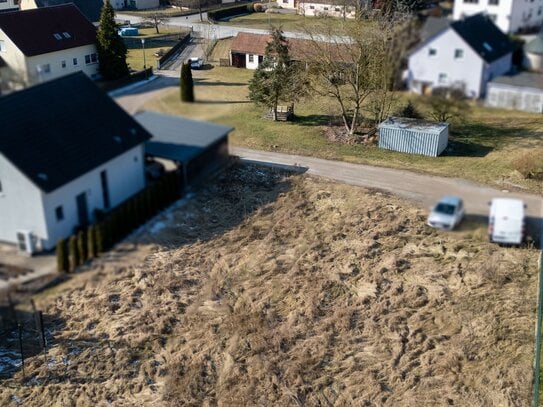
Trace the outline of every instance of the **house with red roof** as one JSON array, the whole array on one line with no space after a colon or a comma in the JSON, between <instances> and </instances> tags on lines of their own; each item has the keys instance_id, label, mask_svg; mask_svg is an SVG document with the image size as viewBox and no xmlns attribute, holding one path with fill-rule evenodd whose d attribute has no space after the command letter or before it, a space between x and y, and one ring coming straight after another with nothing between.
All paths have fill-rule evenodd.
<instances>
[{"instance_id":1,"label":"house with red roof","mask_svg":"<svg viewBox=\"0 0 543 407\"><path fill-rule=\"evenodd\" d=\"M4 92L29 86L47 81L76 72L81 71L93 79L98 76L98 61L96 45L96 28L81 12L73 3L56 6L29 10L0 13L0 91Z\"/></svg>"}]
</instances>

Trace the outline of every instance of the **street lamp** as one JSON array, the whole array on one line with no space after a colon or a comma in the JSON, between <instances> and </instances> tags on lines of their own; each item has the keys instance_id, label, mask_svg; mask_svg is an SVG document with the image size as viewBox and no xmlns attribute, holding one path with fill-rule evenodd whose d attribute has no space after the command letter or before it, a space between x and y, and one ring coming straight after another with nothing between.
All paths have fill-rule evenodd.
<instances>
[{"instance_id":1,"label":"street lamp","mask_svg":"<svg viewBox=\"0 0 543 407\"><path fill-rule=\"evenodd\" d=\"M141 40L142 45L143 59L144 66L143 64L143 67L145 72L145 76L147 80L146 60L145 51L145 40L143 37Z\"/></svg>"}]
</instances>

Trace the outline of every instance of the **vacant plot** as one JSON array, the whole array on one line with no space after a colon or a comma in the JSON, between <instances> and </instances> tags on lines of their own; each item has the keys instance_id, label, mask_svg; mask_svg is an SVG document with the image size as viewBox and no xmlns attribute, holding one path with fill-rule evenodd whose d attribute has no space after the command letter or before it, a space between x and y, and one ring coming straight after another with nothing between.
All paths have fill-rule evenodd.
<instances>
[{"instance_id":1,"label":"vacant plot","mask_svg":"<svg viewBox=\"0 0 543 407\"><path fill-rule=\"evenodd\" d=\"M29 380L20 386L20 373L0 386L0 405L51 405L171 406L310 405L468 406L491 405L525 405L529 404L537 282L536 251L502 248L484 242L484 230L470 224L457 233L440 233L424 227L424 213L402 200L381 193L259 167L245 166L233 168L184 205L163 215L146 232L138 234L71 281L37 298L38 307L44 309L48 326L57 327L45 367L41 355L28 360L26 370Z\"/></svg>"},{"instance_id":2,"label":"vacant plot","mask_svg":"<svg viewBox=\"0 0 543 407\"><path fill-rule=\"evenodd\" d=\"M235 127L231 140L233 144L250 148L280 151L290 153L369 164L422 171L436 175L460 177L489 184L499 188L522 188L543 194L543 181L526 180L513 168L512 161L524 152L543 147L543 125L540 115L513 111L497 110L474 106L472 114L462 124L456 125L450 139L450 147L442 157L435 158L392 152L361 144L342 144L329 141L324 133L329 124L336 120L336 109L329 101L316 97L295 104L296 121L287 123L261 119L262 110L247 100L247 84L254 72L242 69L214 67L214 69L197 72L195 89L197 104L184 104L179 101L178 90L174 89L164 92L160 96L146 104L145 108L183 115L192 116L225 124ZM408 96L400 93L398 103L405 102Z\"/></svg>"}]
</instances>

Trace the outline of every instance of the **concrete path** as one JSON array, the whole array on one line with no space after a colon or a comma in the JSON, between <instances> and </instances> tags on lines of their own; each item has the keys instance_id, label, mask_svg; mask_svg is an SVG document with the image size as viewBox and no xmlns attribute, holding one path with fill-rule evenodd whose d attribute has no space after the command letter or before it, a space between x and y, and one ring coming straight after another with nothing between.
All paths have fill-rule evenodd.
<instances>
[{"instance_id":1,"label":"concrete path","mask_svg":"<svg viewBox=\"0 0 543 407\"><path fill-rule=\"evenodd\" d=\"M410 171L333 161L310 157L255 150L231 146L230 153L246 160L267 163L301 167L307 169L307 173L332 179L354 185L385 190L414 201L424 208L429 208L443 195L456 195L464 198L467 214L484 220L488 215L488 202L494 197L513 197L523 199L527 206L527 214L530 225L530 233L536 238L542 239L543 223L543 197L534 194L511 192L490 187L461 179L434 176L417 173Z\"/></svg>"}]
</instances>

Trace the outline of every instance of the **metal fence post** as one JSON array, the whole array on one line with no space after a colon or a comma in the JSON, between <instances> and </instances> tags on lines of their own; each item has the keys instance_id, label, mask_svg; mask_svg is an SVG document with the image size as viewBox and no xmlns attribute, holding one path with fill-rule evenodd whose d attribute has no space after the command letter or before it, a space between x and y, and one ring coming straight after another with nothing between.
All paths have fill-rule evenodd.
<instances>
[{"instance_id":1,"label":"metal fence post","mask_svg":"<svg viewBox=\"0 0 543 407\"><path fill-rule=\"evenodd\" d=\"M543 304L543 250L540 254L539 260L538 297L537 317L536 326L535 357L534 363L533 386L533 407L538 407L539 403L540 366L541 360L541 340Z\"/></svg>"}]
</instances>

